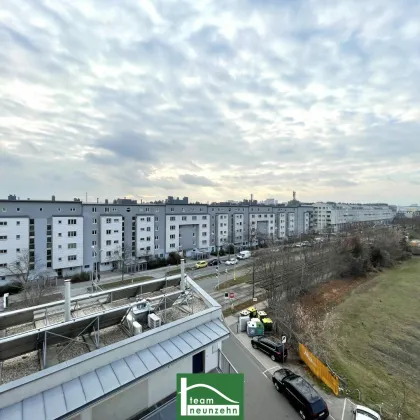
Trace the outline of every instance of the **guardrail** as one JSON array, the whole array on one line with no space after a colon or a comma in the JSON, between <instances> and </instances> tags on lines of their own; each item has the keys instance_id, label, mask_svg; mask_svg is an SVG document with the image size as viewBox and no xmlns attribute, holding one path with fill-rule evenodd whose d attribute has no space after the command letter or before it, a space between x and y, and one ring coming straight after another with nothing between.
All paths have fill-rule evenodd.
<instances>
[{"instance_id":1,"label":"guardrail","mask_svg":"<svg viewBox=\"0 0 420 420\"><path fill-rule=\"evenodd\" d=\"M223 373L234 374L238 374L238 372L229 360L219 348L218 353L218 367L222 374Z\"/></svg>"}]
</instances>

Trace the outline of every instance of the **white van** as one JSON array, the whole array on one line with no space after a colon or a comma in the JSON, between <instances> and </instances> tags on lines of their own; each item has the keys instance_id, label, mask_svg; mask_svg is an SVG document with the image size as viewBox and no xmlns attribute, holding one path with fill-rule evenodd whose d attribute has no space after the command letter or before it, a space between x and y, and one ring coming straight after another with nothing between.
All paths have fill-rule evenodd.
<instances>
[{"instance_id":1,"label":"white van","mask_svg":"<svg viewBox=\"0 0 420 420\"><path fill-rule=\"evenodd\" d=\"M241 260L243 260L247 259L251 257L251 252L247 250L243 251L242 251L237 254L237 258Z\"/></svg>"}]
</instances>

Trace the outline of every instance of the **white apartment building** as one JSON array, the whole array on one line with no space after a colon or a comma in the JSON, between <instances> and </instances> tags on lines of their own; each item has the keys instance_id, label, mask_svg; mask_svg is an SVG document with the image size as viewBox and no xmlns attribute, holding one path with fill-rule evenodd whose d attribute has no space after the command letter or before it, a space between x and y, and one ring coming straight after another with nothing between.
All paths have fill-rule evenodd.
<instances>
[{"instance_id":1,"label":"white apartment building","mask_svg":"<svg viewBox=\"0 0 420 420\"><path fill-rule=\"evenodd\" d=\"M293 236L295 233L295 213L288 213L287 216L287 222L288 220L287 228L287 232L288 236Z\"/></svg>"},{"instance_id":2,"label":"white apartment building","mask_svg":"<svg viewBox=\"0 0 420 420\"><path fill-rule=\"evenodd\" d=\"M244 236L244 231L245 227L244 222L244 215L242 214L234 214L232 217L232 226L231 226L233 242L236 244L243 245L245 241Z\"/></svg>"},{"instance_id":3,"label":"white apartment building","mask_svg":"<svg viewBox=\"0 0 420 420\"><path fill-rule=\"evenodd\" d=\"M314 211L314 227L317 232L325 232L329 231L334 232L340 231L350 224L389 221L393 219L395 214L389 206L385 205L370 205L348 204L324 203L316 203L313 205Z\"/></svg>"},{"instance_id":4,"label":"white apartment building","mask_svg":"<svg viewBox=\"0 0 420 420\"><path fill-rule=\"evenodd\" d=\"M220 214L216 215L216 246L219 247L228 244L229 240L229 218L227 214Z\"/></svg>"},{"instance_id":5,"label":"white apartment building","mask_svg":"<svg viewBox=\"0 0 420 420\"><path fill-rule=\"evenodd\" d=\"M275 218L273 213L258 213L256 214L250 214L249 219L251 238L251 243L255 245L261 239L275 239Z\"/></svg>"},{"instance_id":6,"label":"white apartment building","mask_svg":"<svg viewBox=\"0 0 420 420\"><path fill-rule=\"evenodd\" d=\"M151 216L136 216L136 256L140 257L148 255L153 255L155 246L154 247L155 239L155 217L150 215Z\"/></svg>"},{"instance_id":7,"label":"white apartment building","mask_svg":"<svg viewBox=\"0 0 420 420\"><path fill-rule=\"evenodd\" d=\"M109 270L115 266L119 258L118 251L123 246L122 241L123 236L122 233L122 228L123 220L122 216L114 215L100 216L100 248L95 247L94 251L97 259L96 261L100 261L100 270L105 271Z\"/></svg>"},{"instance_id":8,"label":"white apartment building","mask_svg":"<svg viewBox=\"0 0 420 420\"><path fill-rule=\"evenodd\" d=\"M196 214L193 215L190 214L186 215L166 215L166 233L165 244L167 253L175 251L179 251L193 247L200 249L208 249L210 238L210 229L209 216Z\"/></svg>"},{"instance_id":9,"label":"white apartment building","mask_svg":"<svg viewBox=\"0 0 420 420\"><path fill-rule=\"evenodd\" d=\"M78 268L82 269L83 265L83 246L84 240L83 221L83 217L52 217L52 266L53 270L62 270L63 277L64 276L75 274L74 270Z\"/></svg>"},{"instance_id":10,"label":"white apartment building","mask_svg":"<svg viewBox=\"0 0 420 420\"><path fill-rule=\"evenodd\" d=\"M25 251L29 249L29 218L24 218L11 217L9 218L0 218L0 278L11 274L7 269L8 266L16 262L20 252Z\"/></svg>"}]
</instances>

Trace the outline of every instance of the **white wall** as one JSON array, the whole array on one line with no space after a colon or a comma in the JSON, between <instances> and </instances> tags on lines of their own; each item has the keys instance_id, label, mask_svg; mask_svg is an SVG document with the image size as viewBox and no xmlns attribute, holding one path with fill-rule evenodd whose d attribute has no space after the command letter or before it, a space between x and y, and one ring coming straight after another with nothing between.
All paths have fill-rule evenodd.
<instances>
[{"instance_id":1,"label":"white wall","mask_svg":"<svg viewBox=\"0 0 420 420\"><path fill-rule=\"evenodd\" d=\"M229 219L227 214L219 214L217 215L216 216L216 245L219 247L224 245L228 243L229 233Z\"/></svg>"},{"instance_id":2,"label":"white wall","mask_svg":"<svg viewBox=\"0 0 420 420\"><path fill-rule=\"evenodd\" d=\"M17 259L19 252L29 249L29 218L18 218L12 217L10 218L0 218L0 237L7 237L4 239L0 239L0 251L6 251L6 253L0 253L0 264L13 264ZM10 275L6 268L0 267L0 277Z\"/></svg>"},{"instance_id":3,"label":"white wall","mask_svg":"<svg viewBox=\"0 0 420 420\"><path fill-rule=\"evenodd\" d=\"M97 260L102 263L111 261L118 260L118 257L115 257L114 252L122 246L122 216L114 215L110 215L106 216L100 216L100 248L97 248L98 254ZM103 250L99 253L99 249Z\"/></svg>"},{"instance_id":4,"label":"white wall","mask_svg":"<svg viewBox=\"0 0 420 420\"><path fill-rule=\"evenodd\" d=\"M190 215L166 215L165 252L167 253L179 250L180 241L179 243L180 226L187 225L198 225L198 237L197 248L202 249L210 249L210 215L202 215L200 214L194 215L188 214ZM175 227L171 231L171 226ZM174 238L170 237L174 234Z\"/></svg>"},{"instance_id":5,"label":"white wall","mask_svg":"<svg viewBox=\"0 0 420 420\"><path fill-rule=\"evenodd\" d=\"M154 255L154 251L155 223L155 216L137 216L136 221L136 256L139 257L146 255Z\"/></svg>"},{"instance_id":6,"label":"white wall","mask_svg":"<svg viewBox=\"0 0 420 420\"><path fill-rule=\"evenodd\" d=\"M79 267L83 266L83 217L52 217L52 267L54 270L73 267ZM69 232L76 232L76 236L69 236ZM77 258L74 260L68 260L73 256ZM74 246L75 244L76 248L69 248L69 246Z\"/></svg>"}]
</instances>

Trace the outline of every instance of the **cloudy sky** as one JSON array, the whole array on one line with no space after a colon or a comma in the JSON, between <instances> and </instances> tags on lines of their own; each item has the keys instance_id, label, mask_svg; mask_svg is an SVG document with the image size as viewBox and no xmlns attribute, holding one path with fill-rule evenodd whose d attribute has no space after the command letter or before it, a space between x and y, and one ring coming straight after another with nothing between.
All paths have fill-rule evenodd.
<instances>
[{"instance_id":1,"label":"cloudy sky","mask_svg":"<svg viewBox=\"0 0 420 420\"><path fill-rule=\"evenodd\" d=\"M150 200L185 194L194 200L223 200L247 197L289 199L294 189L301 200L374 201L407 204L420 201L420 7L418 0L198 0L25 0L2 0L0 10L0 199L13 192L21 197L66 199L88 195L90 200L128 196Z\"/></svg>"}]
</instances>

